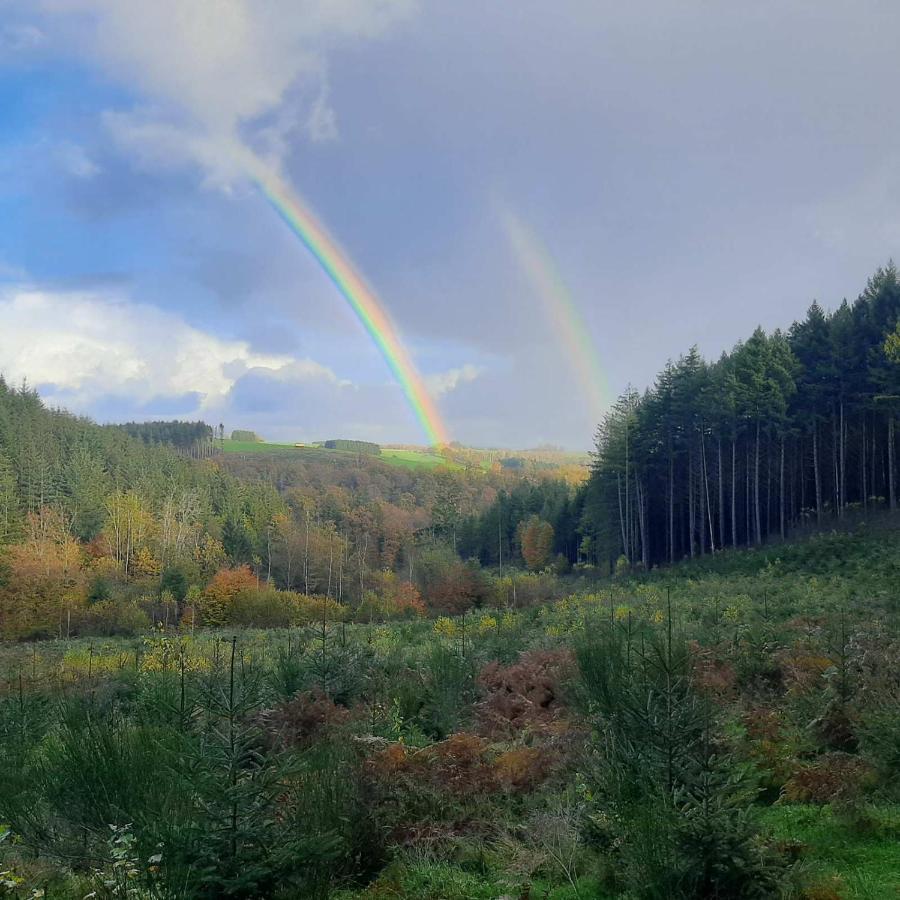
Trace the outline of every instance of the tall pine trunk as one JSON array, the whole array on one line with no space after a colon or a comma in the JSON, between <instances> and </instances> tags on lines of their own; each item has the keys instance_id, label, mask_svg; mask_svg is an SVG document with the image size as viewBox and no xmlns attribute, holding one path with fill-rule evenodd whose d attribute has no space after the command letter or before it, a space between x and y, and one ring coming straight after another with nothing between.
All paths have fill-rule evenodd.
<instances>
[{"instance_id":1,"label":"tall pine trunk","mask_svg":"<svg viewBox=\"0 0 900 900\"><path fill-rule=\"evenodd\" d=\"M674 563L675 559L674 496L674 460L672 443L670 434L669 441L669 486L668 509L668 551L670 563Z\"/></svg>"},{"instance_id":2,"label":"tall pine trunk","mask_svg":"<svg viewBox=\"0 0 900 900\"><path fill-rule=\"evenodd\" d=\"M718 478L718 516L719 538L719 546L724 549L725 545L725 517L724 494L723 463L721 433L718 437L718 464L717 468Z\"/></svg>"},{"instance_id":3,"label":"tall pine trunk","mask_svg":"<svg viewBox=\"0 0 900 900\"><path fill-rule=\"evenodd\" d=\"M833 484L833 496L835 512L837 516L841 516L840 478L838 454L839 456L839 439L837 429L837 414L833 408L832 415L832 452Z\"/></svg>"},{"instance_id":4,"label":"tall pine trunk","mask_svg":"<svg viewBox=\"0 0 900 900\"><path fill-rule=\"evenodd\" d=\"M629 554L625 514L623 504L621 481L621 475L617 473L617 488L619 515L623 553L627 559Z\"/></svg>"},{"instance_id":5,"label":"tall pine trunk","mask_svg":"<svg viewBox=\"0 0 900 900\"><path fill-rule=\"evenodd\" d=\"M736 499L736 435L732 435L732 442L731 479L731 518L732 546L736 549L738 545L737 518Z\"/></svg>"},{"instance_id":6,"label":"tall pine trunk","mask_svg":"<svg viewBox=\"0 0 900 900\"><path fill-rule=\"evenodd\" d=\"M817 519L817 524L821 527L822 519L822 503L821 480L818 449L818 424L814 420L813 427L813 455L814 477Z\"/></svg>"},{"instance_id":7,"label":"tall pine trunk","mask_svg":"<svg viewBox=\"0 0 900 900\"><path fill-rule=\"evenodd\" d=\"M755 532L756 544L762 544L761 528L759 471L760 469L760 420L758 416L756 427L756 443L754 469L754 501L755 523Z\"/></svg>"},{"instance_id":8,"label":"tall pine trunk","mask_svg":"<svg viewBox=\"0 0 900 900\"><path fill-rule=\"evenodd\" d=\"M839 469L840 479L840 501L841 515L847 504L846 495L846 430L844 410L844 402L842 397L840 404L840 417L839 421L840 435Z\"/></svg>"},{"instance_id":9,"label":"tall pine trunk","mask_svg":"<svg viewBox=\"0 0 900 900\"><path fill-rule=\"evenodd\" d=\"M779 488L780 502L780 535L783 542L786 536L785 521L785 493L784 489L785 485L785 444L784 435L781 436L780 457Z\"/></svg>"},{"instance_id":10,"label":"tall pine trunk","mask_svg":"<svg viewBox=\"0 0 900 900\"><path fill-rule=\"evenodd\" d=\"M895 466L894 459L895 455L894 438L894 413L892 409L889 414L888 425L888 476L889 498L889 508L893 511L896 507L895 484L895 478L894 474Z\"/></svg>"},{"instance_id":11,"label":"tall pine trunk","mask_svg":"<svg viewBox=\"0 0 900 900\"><path fill-rule=\"evenodd\" d=\"M868 503L867 476L867 440L866 417L864 410L861 416L861 433L860 474L861 496L864 511L867 511Z\"/></svg>"},{"instance_id":12,"label":"tall pine trunk","mask_svg":"<svg viewBox=\"0 0 900 900\"><path fill-rule=\"evenodd\" d=\"M641 546L641 557L643 566L645 570L649 570L650 562L650 550L647 526L647 519L645 499L645 492L642 484L636 475L635 480L636 497L638 509L638 517Z\"/></svg>"},{"instance_id":13,"label":"tall pine trunk","mask_svg":"<svg viewBox=\"0 0 900 900\"><path fill-rule=\"evenodd\" d=\"M715 554L715 545L712 509L710 501L709 480L707 457L705 446L705 440L703 432L701 430L701 448L705 498L709 530L710 552Z\"/></svg>"},{"instance_id":14,"label":"tall pine trunk","mask_svg":"<svg viewBox=\"0 0 900 900\"><path fill-rule=\"evenodd\" d=\"M748 548L752 543L752 515L751 492L751 475L750 442L748 441L745 450L745 533L745 538Z\"/></svg>"},{"instance_id":15,"label":"tall pine trunk","mask_svg":"<svg viewBox=\"0 0 900 900\"><path fill-rule=\"evenodd\" d=\"M688 520L689 542L689 554L692 559L695 555L695 504L693 472L693 455L689 440L688 471Z\"/></svg>"}]
</instances>

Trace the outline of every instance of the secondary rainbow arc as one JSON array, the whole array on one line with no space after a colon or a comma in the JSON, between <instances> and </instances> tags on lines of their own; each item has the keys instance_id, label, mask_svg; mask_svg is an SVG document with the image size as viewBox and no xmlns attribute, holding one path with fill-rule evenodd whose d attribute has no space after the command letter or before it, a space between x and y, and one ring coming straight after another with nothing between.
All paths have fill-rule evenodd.
<instances>
[{"instance_id":1,"label":"secondary rainbow arc","mask_svg":"<svg viewBox=\"0 0 900 900\"><path fill-rule=\"evenodd\" d=\"M598 422L610 405L608 383L596 349L582 315L549 250L533 231L507 208L501 212L503 226L517 262L543 305L547 316L554 329L580 385L587 395L592 415Z\"/></svg>"}]
</instances>

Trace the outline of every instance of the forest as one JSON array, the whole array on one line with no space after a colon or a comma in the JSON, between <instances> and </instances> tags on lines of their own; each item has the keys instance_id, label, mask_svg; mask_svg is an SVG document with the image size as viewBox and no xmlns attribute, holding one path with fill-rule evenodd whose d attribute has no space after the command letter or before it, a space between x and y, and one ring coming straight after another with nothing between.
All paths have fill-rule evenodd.
<instances>
[{"instance_id":1,"label":"forest","mask_svg":"<svg viewBox=\"0 0 900 900\"><path fill-rule=\"evenodd\" d=\"M890 265L876 272L859 298L827 314L818 304L786 331L756 332L711 364L694 349L666 367L646 393L626 392L601 424L589 468L552 455L447 448L441 465L401 466L355 445L283 452L221 452L225 427L175 421L107 427L44 405L34 389L0 383L0 898L301 898L445 900L782 897L800 900L880 900L900 891L900 622L894 400L900 393L900 286Z\"/></svg>"},{"instance_id":2,"label":"forest","mask_svg":"<svg viewBox=\"0 0 900 900\"><path fill-rule=\"evenodd\" d=\"M799 527L842 519L849 511L897 507L895 420L900 400L900 287L895 266L878 269L854 303L844 302L830 314L813 302L804 320L768 334L760 328L715 362L705 362L695 348L664 368L647 392L627 391L598 429L596 462L584 502L583 532L596 542L596 553L646 567L784 537Z\"/></svg>"}]
</instances>

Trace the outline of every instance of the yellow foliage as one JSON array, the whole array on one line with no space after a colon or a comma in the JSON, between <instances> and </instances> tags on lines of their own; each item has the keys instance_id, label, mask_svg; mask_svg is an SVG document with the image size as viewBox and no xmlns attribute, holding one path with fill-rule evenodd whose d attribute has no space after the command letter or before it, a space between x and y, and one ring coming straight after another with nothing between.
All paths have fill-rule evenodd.
<instances>
[{"instance_id":1,"label":"yellow foliage","mask_svg":"<svg viewBox=\"0 0 900 900\"><path fill-rule=\"evenodd\" d=\"M138 576L158 576L161 571L161 564L153 555L147 547L140 548L135 556L134 565L134 573Z\"/></svg>"},{"instance_id":2,"label":"yellow foliage","mask_svg":"<svg viewBox=\"0 0 900 900\"><path fill-rule=\"evenodd\" d=\"M480 633L485 633L497 629L498 625L497 619L493 616L487 614L483 614L477 624L477 628Z\"/></svg>"},{"instance_id":3,"label":"yellow foliage","mask_svg":"<svg viewBox=\"0 0 900 900\"><path fill-rule=\"evenodd\" d=\"M458 631L456 623L450 617L442 616L435 621L433 628L435 633L443 637L450 638L456 637Z\"/></svg>"}]
</instances>

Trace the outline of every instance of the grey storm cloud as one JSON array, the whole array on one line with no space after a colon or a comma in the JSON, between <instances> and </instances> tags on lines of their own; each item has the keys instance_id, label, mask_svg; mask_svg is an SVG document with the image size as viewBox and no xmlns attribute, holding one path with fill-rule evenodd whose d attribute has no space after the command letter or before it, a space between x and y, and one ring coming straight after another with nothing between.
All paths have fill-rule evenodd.
<instances>
[{"instance_id":1,"label":"grey storm cloud","mask_svg":"<svg viewBox=\"0 0 900 900\"><path fill-rule=\"evenodd\" d=\"M247 352L314 358L336 375L336 382L246 372L223 397L236 417L286 436L328 431L362 437L418 439L403 396L329 280L256 192L229 169L221 142L239 138L274 162L309 201L382 298L426 376L478 370L438 399L453 437L472 443L589 445L595 426L544 309L509 248L496 212L498 199L512 207L552 254L579 308L612 391L649 385L665 361L694 345L713 358L759 325L785 327L816 298L828 307L858 293L874 268L899 252L897 149L900 143L900 58L895 49L900 7L875 0L737 4L638 2L418 3L308 0L302 22L291 3L273 3L260 15L247 0L228 5L249 14L203 19L204 2L172 42L165 39L174 0L135 7L112 0L46 0L11 4L17 22L40 32L40 60L72 59L126 94L98 100L92 117L52 124L62 152L45 162L66 173L54 191L86 221L142 216L167 239L143 270L130 272L139 299L210 316L210 330L251 345ZM164 268L172 290L150 297Z\"/></svg>"}]
</instances>

